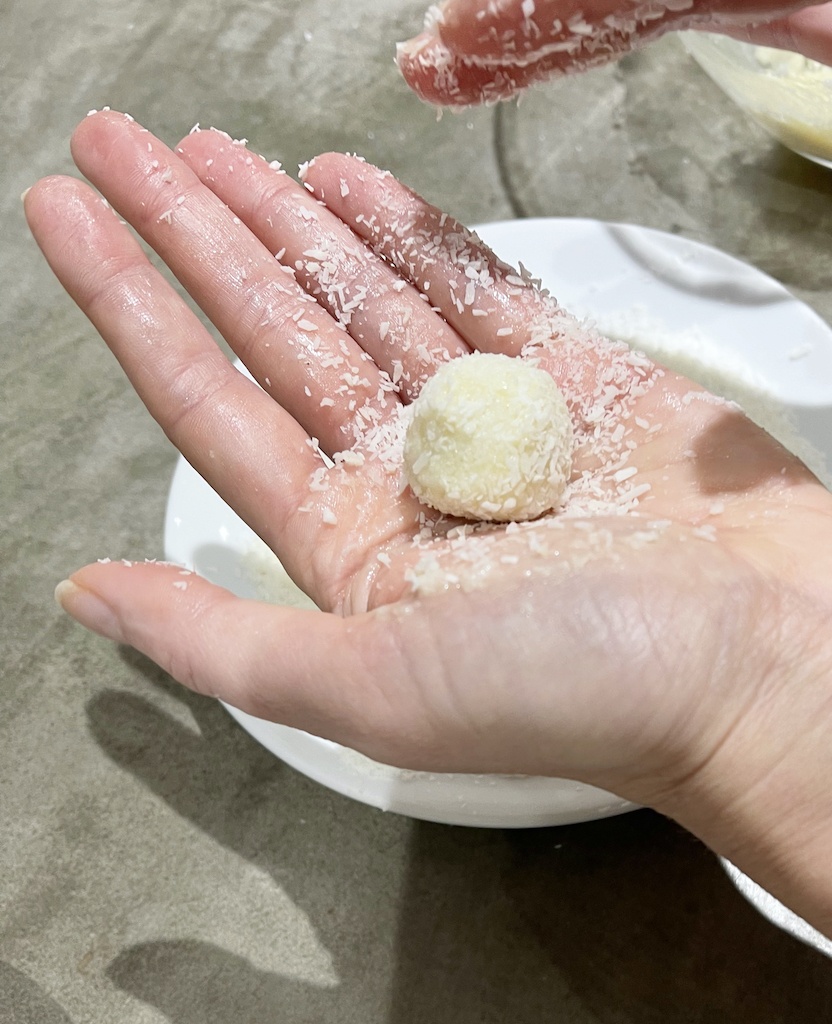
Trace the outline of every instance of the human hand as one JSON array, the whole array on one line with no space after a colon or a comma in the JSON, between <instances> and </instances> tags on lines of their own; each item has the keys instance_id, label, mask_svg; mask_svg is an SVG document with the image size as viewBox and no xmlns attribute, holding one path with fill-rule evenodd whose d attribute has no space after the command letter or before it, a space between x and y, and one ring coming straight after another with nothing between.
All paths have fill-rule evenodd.
<instances>
[{"instance_id":1,"label":"human hand","mask_svg":"<svg viewBox=\"0 0 832 1024\"><path fill-rule=\"evenodd\" d=\"M442 106L461 107L509 99L533 84L561 74L577 72L609 62L671 30L692 28L728 34L748 42L795 51L823 63L832 64L832 2L808 7L804 0L662 0L648 4L635 0L507 0L448 0L428 12L424 32L399 46L398 63L407 82L422 99Z\"/></svg>"},{"instance_id":2,"label":"human hand","mask_svg":"<svg viewBox=\"0 0 832 1024\"><path fill-rule=\"evenodd\" d=\"M170 565L116 562L86 566L58 591L63 606L85 626L144 651L186 685L259 715L339 741L381 761L421 769L563 775L593 783L671 813L743 866L766 800L785 837L804 805L783 807L778 781L799 775L809 803L815 782L803 770L826 745L819 714L829 701L832 498L807 469L733 408L684 379L600 338L493 256L475 237L385 174L355 158L329 154L306 169L307 190L220 132L193 133L173 152L121 114L101 113L84 120L72 138L75 162L108 201L156 249L260 383L259 388L231 366L191 310L147 260L126 227L90 188L68 177L43 179L24 198L29 223L54 272L102 334L155 418L182 453L270 546L324 613L248 602ZM576 434L575 473L564 511L524 526L486 526L470 537L401 489L396 445L404 408L437 364L477 349L536 359L568 396ZM788 886L765 866L756 877L777 892ZM325 469L316 444L329 454L348 452Z\"/></svg>"}]
</instances>

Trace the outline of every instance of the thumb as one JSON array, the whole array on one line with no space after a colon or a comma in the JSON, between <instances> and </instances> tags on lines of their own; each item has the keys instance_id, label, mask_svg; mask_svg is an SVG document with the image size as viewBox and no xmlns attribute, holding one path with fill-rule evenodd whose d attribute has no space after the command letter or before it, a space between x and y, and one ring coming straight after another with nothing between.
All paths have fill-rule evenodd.
<instances>
[{"instance_id":1,"label":"thumb","mask_svg":"<svg viewBox=\"0 0 832 1024\"><path fill-rule=\"evenodd\" d=\"M198 693L217 698L255 716L300 729L346 745L381 759L396 760L399 724L412 718L414 708L404 706L411 688L401 685L404 674L389 623L384 623L384 610L344 619L314 610L288 608L240 598L187 570L168 564L115 562L88 565L57 586L56 597L62 608L82 625L114 641L130 645L151 658L179 682Z\"/></svg>"}]
</instances>

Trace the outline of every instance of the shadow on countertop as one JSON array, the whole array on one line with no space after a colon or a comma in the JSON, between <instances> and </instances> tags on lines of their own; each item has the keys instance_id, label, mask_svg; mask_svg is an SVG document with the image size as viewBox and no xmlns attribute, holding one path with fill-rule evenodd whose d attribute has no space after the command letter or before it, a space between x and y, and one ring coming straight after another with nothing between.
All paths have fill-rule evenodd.
<instances>
[{"instance_id":1,"label":"shadow on countertop","mask_svg":"<svg viewBox=\"0 0 832 1024\"><path fill-rule=\"evenodd\" d=\"M71 1020L57 1002L36 983L24 973L4 961L0 961L0 1021L4 1024L72 1024Z\"/></svg>"},{"instance_id":2,"label":"shadow on countertop","mask_svg":"<svg viewBox=\"0 0 832 1024\"><path fill-rule=\"evenodd\" d=\"M407 868L398 898L397 933L368 946L361 937L375 934L374 897L370 887L333 885L350 853L382 863L392 818L331 793L297 775L251 741L217 704L175 688L159 670L132 652L124 652L158 686L178 694L200 724L201 736L189 732L141 698L109 690L88 705L91 732L106 754L194 824L270 874L311 920L341 982L330 990L264 970L223 948L198 941L163 940L124 948L107 967L107 975L120 989L157 1008L173 1024L316 1024L360 1021L363 993L374 977L373 957L394 960L394 977L385 1024L521 1024L553 1020L566 1024L763 1024L828 1022L832 1017L832 976L827 958L772 927L740 896L709 851L673 823L647 811L575 826L516 831L470 829L412 822ZM280 786L302 786L310 817L326 815L328 842L304 847L282 816Z\"/></svg>"},{"instance_id":3,"label":"shadow on countertop","mask_svg":"<svg viewBox=\"0 0 832 1024\"><path fill-rule=\"evenodd\" d=\"M420 823L414 832L409 878L402 905L397 957L398 979L389 1024L437 1024L552 1020L650 1024L818 1022L832 1020L832 976L828 959L769 925L736 891L715 857L681 828L651 812L645 811L583 825L482 836Z\"/></svg>"}]
</instances>

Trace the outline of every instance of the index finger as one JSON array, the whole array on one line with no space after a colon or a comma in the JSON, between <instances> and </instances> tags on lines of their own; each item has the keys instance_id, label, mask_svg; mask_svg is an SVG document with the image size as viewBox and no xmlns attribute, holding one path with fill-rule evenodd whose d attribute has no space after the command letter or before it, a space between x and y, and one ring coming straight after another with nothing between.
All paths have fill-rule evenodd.
<instances>
[{"instance_id":1,"label":"index finger","mask_svg":"<svg viewBox=\"0 0 832 1024\"><path fill-rule=\"evenodd\" d=\"M25 196L25 210L32 232L51 267L71 297L99 331L155 420L186 458L255 531L268 542L288 525L308 479L321 462L308 445L308 436L286 412L230 364L188 305L152 266L135 239L91 189L76 179L58 177L39 181Z\"/></svg>"},{"instance_id":2,"label":"index finger","mask_svg":"<svg viewBox=\"0 0 832 1024\"><path fill-rule=\"evenodd\" d=\"M754 26L747 36L761 42L758 30L776 18L781 41L771 45L790 46L782 40L792 34L784 16L808 6L804 0L666 0L651 5L635 0L507 0L498 4L484 0L448 0L439 8L431 8L424 32L399 47L398 62L404 78L420 97L433 103L458 107L493 103L516 96L528 86L560 74L577 72L609 62L671 30L699 27L736 34L745 26ZM801 50L804 37L820 61L832 57L828 42L819 43L802 31L800 18L793 36L802 45L788 47Z\"/></svg>"},{"instance_id":3,"label":"index finger","mask_svg":"<svg viewBox=\"0 0 832 1024\"><path fill-rule=\"evenodd\" d=\"M680 17L669 7L638 5L632 0L596 0L590 7L575 0L512 0L497 5L481 0L450 0L429 19L423 32L398 47L397 61L401 72L412 89L427 102L455 107L495 103L515 97L527 87L560 74L582 71L616 58L671 27Z\"/></svg>"}]
</instances>

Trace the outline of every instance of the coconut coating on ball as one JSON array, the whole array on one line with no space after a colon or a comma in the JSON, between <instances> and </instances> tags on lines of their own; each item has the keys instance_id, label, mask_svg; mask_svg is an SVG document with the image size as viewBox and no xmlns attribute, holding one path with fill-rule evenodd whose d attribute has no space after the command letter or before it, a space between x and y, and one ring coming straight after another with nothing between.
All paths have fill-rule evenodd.
<instances>
[{"instance_id":1,"label":"coconut coating on ball","mask_svg":"<svg viewBox=\"0 0 832 1024\"><path fill-rule=\"evenodd\" d=\"M420 500L445 514L476 520L512 521L532 519L557 506L571 474L573 433L566 400L549 374L520 359L497 354L474 353L443 364L424 386L413 404L404 444L404 469L409 485Z\"/></svg>"}]
</instances>

